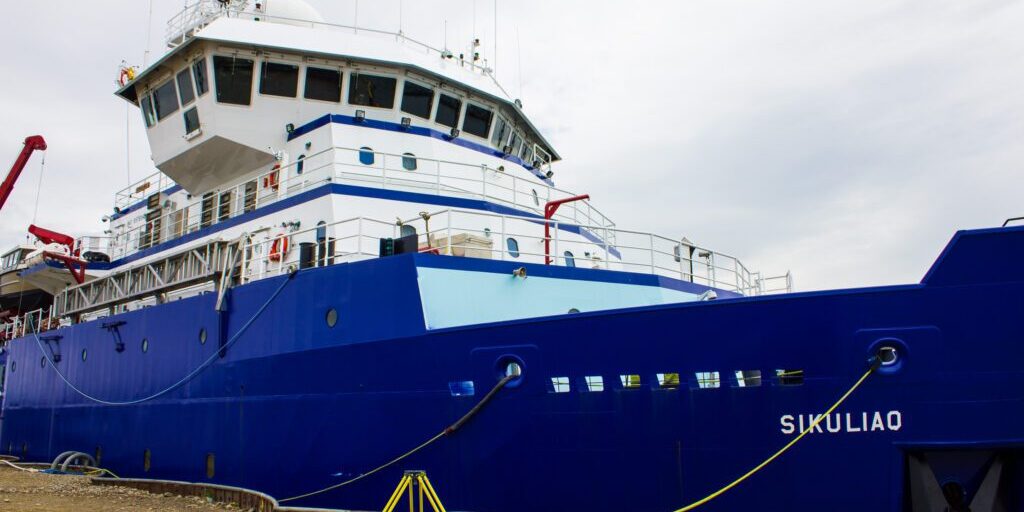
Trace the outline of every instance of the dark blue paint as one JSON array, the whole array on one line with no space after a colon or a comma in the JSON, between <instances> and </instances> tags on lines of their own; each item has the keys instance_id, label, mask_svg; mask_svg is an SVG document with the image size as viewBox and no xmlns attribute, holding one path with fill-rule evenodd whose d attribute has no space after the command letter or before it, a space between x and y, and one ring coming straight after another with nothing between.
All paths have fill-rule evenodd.
<instances>
[{"instance_id":1,"label":"dark blue paint","mask_svg":"<svg viewBox=\"0 0 1024 512\"><path fill-rule=\"evenodd\" d=\"M525 374L517 387L500 391L494 401L459 431L395 466L362 481L296 505L379 509L406 469L426 469L448 509L494 512L533 510L669 511L702 497L751 468L792 438L779 433L780 414L821 413L864 372L869 348L882 339L897 339L907 348L900 370L873 375L840 412L902 410L902 428L895 432L813 434L749 480L701 509L711 511L766 510L901 511L904 497L904 452L922 448L1009 450L1019 468L1024 438L1023 338L1024 228L958 233L922 284L712 301L568 315L425 331L416 283L418 266L440 266L506 273L512 263L423 255L405 255L302 271L220 362L168 396L137 407L99 407L83 401L40 364L34 340L22 338L9 344L8 367L17 360L17 371L8 375L0 448L31 460L48 460L64 450L103 451L103 464L122 476L205 481L205 454L216 453L216 483L252 487L281 498L316 489L367 471L429 438L463 414L496 382L501 361L510 356L520 359ZM127 350L117 353L110 333L96 321L59 329L62 371L92 394L115 400L144 396L179 378L217 350L215 295L208 294L118 315ZM232 289L223 334L234 333L279 285L281 276ZM615 272L534 265L528 274L601 279ZM763 387L730 388L731 371L755 369L765 372ZM805 370L804 384L784 387L766 375L778 368ZM722 371L723 389L696 389L694 372ZM966 456L942 462L942 475L968 480ZM655 373L679 372L685 383L677 390L656 389ZM606 390L597 394L579 391L587 375L603 375ZM476 395L452 397L449 384L472 379ZM571 393L548 393L551 376L571 378ZM643 389L621 389L618 374L641 374ZM330 307L339 312L338 326L329 329L323 317ZM142 453L152 450L152 471L142 472ZM1019 470L1005 475L1019 489L1024 483ZM202 326L211 332L205 346L196 337ZM646 282L651 277L631 275L616 278ZM138 347L143 337L150 341L147 354ZM90 351L85 364L77 356L84 347Z\"/></svg>"}]
</instances>

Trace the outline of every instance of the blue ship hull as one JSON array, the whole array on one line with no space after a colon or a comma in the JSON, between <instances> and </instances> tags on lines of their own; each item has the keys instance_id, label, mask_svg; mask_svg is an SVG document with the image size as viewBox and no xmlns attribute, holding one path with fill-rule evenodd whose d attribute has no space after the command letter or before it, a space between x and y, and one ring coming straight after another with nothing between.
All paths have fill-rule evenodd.
<instances>
[{"instance_id":1,"label":"blue ship hull","mask_svg":"<svg viewBox=\"0 0 1024 512\"><path fill-rule=\"evenodd\" d=\"M1024 228L959 232L921 284L644 307L433 330L425 329L416 285L417 267L463 265L466 260L445 256L407 255L300 271L215 364L166 396L134 406L100 406L76 394L49 368L32 336L10 343L0 450L32 460L48 460L68 449L100 454L102 465L123 476L209 482L248 487L282 498L325 487L364 473L428 439L462 416L500 379L503 364L510 356L522 361L523 378L505 389L464 427L391 468L346 487L291 504L379 511L406 468L426 470L448 509L487 512L534 510L670 511L705 496L764 460L831 404L867 369L867 360L882 343L900 349L897 364L879 369L824 423L776 461L700 510L916 510L914 457L925 458L938 484L956 483L969 504L996 463L1002 467L997 498L1007 510L1020 510L1024 501ZM128 401L155 393L197 367L245 324L287 277L277 277L231 289L226 314L214 311L215 295L207 294L42 334L68 380L96 397ZM763 385L737 388L733 373L760 369ZM697 372L720 372L721 387L700 386ZM584 392L585 376L603 376L604 391ZM656 374L679 373L680 387L660 387ZM803 370L802 379L770 378L778 369ZM453 393L451 383L473 381L476 394ZM116 320L125 351L116 351L116 335L100 324ZM567 270L527 265L531 278ZM639 389L623 388L620 375L640 375ZM551 378L568 377L569 391L556 393ZM338 324L332 328L323 319L330 308L338 310ZM513 264L487 262L493 272L509 273Z\"/></svg>"}]
</instances>

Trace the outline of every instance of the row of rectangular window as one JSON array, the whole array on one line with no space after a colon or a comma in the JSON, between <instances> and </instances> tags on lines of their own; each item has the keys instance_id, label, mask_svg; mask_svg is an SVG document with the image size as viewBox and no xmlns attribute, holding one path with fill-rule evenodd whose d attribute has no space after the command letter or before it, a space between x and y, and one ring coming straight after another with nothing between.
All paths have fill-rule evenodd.
<instances>
[{"instance_id":1,"label":"row of rectangular window","mask_svg":"<svg viewBox=\"0 0 1024 512\"><path fill-rule=\"evenodd\" d=\"M733 387L760 387L762 383L762 374L760 370L738 370L734 372ZM792 386L804 384L804 370L777 369L774 373L780 386ZM695 372L695 387L699 389L711 389L720 388L722 380L718 371ZM680 373L659 373L654 375L660 389L679 389L681 382ZM582 392L602 392L606 388L604 378L599 376L585 376L580 382ZM449 383L449 391L454 396L471 396L475 394L475 387L473 381L454 381ZM550 377L547 390L552 393L568 393L572 389L570 377ZM640 374L623 374L618 376L621 389L641 389L643 384Z\"/></svg>"},{"instance_id":2,"label":"row of rectangular window","mask_svg":"<svg viewBox=\"0 0 1024 512\"><path fill-rule=\"evenodd\" d=\"M485 139L490 135L491 143L504 153L518 157L529 164L539 157L546 164L551 157L542 151L534 152L533 145L524 143L526 138L503 117L494 115L492 110L474 103L464 102L460 97L440 92L434 109L435 89L404 79L400 106L400 111L452 129L458 129L458 120L462 119L461 131ZM151 127L177 110L180 106L186 106L208 90L205 59L198 59L192 66L178 73L176 79L159 86L141 101L147 127ZM219 103L247 106L251 104L255 62L250 59L214 55L213 60L216 98ZM397 78L364 73L350 71L348 101L349 105L388 109L394 109L398 83ZM298 97L300 65L263 61L260 65L259 93L264 95L292 98ZM307 66L303 94L304 99L341 103L344 74L340 70Z\"/></svg>"}]
</instances>

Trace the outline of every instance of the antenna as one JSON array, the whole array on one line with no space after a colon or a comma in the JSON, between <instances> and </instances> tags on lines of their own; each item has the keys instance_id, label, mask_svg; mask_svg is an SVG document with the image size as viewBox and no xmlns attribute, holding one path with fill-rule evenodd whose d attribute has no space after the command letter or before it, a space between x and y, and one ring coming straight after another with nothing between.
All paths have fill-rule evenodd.
<instances>
[{"instance_id":1,"label":"antenna","mask_svg":"<svg viewBox=\"0 0 1024 512\"><path fill-rule=\"evenodd\" d=\"M403 6L404 2L403 0L399 0L399 34L403 34Z\"/></svg>"},{"instance_id":2,"label":"antenna","mask_svg":"<svg viewBox=\"0 0 1024 512\"><path fill-rule=\"evenodd\" d=\"M353 24L354 32L358 34L358 0L355 0L354 5L354 20Z\"/></svg>"},{"instance_id":3,"label":"antenna","mask_svg":"<svg viewBox=\"0 0 1024 512\"><path fill-rule=\"evenodd\" d=\"M493 15L494 19L493 50L492 73L496 80L497 77L496 66L498 51L498 0L494 0L494 4Z\"/></svg>"},{"instance_id":4,"label":"antenna","mask_svg":"<svg viewBox=\"0 0 1024 512\"><path fill-rule=\"evenodd\" d=\"M519 30L518 26L515 27L516 33L517 53L518 77L519 93L517 98L521 100L523 96L523 86L521 59L521 46L520 41Z\"/></svg>"},{"instance_id":5,"label":"antenna","mask_svg":"<svg viewBox=\"0 0 1024 512\"><path fill-rule=\"evenodd\" d=\"M148 58L150 53L151 43L152 24L153 10L153 0L150 0L149 5L149 11L147 29L147 34L146 47L144 51L143 60L143 69L146 69L148 65Z\"/></svg>"}]
</instances>

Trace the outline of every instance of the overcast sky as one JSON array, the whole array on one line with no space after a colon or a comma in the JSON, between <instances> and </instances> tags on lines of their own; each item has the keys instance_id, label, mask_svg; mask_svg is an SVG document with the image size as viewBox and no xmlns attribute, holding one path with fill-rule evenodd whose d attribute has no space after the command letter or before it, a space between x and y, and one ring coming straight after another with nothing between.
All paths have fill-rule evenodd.
<instances>
[{"instance_id":1,"label":"overcast sky","mask_svg":"<svg viewBox=\"0 0 1024 512\"><path fill-rule=\"evenodd\" d=\"M554 167L559 187L592 194L595 205L623 227L688 239L739 257L750 267L777 274L791 269L800 290L917 282L955 230L996 225L1024 209L1024 2L1001 1L690 1L498 0L497 75L565 159ZM99 2L7 2L0 44L9 49L0 63L3 80L0 102L0 166L6 169L27 134L42 133L49 142L37 223L74 234L100 233L115 190L127 185L126 144L130 151L130 176L136 180L154 171L139 114L112 95L120 60L141 65L147 39L148 2L141 0L107 0ZM442 46L446 37L453 50L465 46L475 29L493 60L494 2L404 0L401 27L411 36ZM0 217L0 244L17 244L33 216L41 159L34 157ZM364 0L357 5L360 25L398 29L400 0ZM180 0L154 0L149 63L162 54L165 22L184 5ZM330 22L351 23L357 12L355 0L310 0Z\"/></svg>"}]
</instances>

